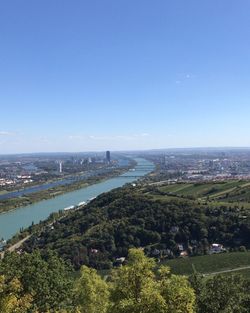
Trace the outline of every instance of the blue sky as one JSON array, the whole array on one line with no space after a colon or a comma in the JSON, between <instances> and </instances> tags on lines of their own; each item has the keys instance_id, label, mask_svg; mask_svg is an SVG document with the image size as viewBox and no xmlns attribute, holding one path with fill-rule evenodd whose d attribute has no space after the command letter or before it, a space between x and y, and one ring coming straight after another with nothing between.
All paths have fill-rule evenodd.
<instances>
[{"instance_id":1,"label":"blue sky","mask_svg":"<svg viewBox=\"0 0 250 313\"><path fill-rule=\"evenodd\" d=\"M178 147L239 146L250 146L250 21L249 16L250 4L249 0L188 0L66 0L11 0L0 2L0 153L55 151L121 150Z\"/></svg>"}]
</instances>

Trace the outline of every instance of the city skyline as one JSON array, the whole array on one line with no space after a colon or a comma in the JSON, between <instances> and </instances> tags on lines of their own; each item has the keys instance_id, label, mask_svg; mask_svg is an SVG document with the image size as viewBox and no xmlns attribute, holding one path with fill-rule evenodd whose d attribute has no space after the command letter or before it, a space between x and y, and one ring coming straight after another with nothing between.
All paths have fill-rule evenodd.
<instances>
[{"instance_id":1,"label":"city skyline","mask_svg":"<svg viewBox=\"0 0 250 313\"><path fill-rule=\"evenodd\" d=\"M166 1L160 0L155 3L145 0L118 2L114 0L100 1L52 1L47 0L34 2L30 0L20 1L0 3L1 48L0 53L0 154L42 152L115 151L202 147L250 147L250 128L248 118L250 114L249 70L250 66L249 49L250 21L248 15L250 4L245 1L236 2L223 0L219 2L214 0L204 1Z\"/></svg>"}]
</instances>

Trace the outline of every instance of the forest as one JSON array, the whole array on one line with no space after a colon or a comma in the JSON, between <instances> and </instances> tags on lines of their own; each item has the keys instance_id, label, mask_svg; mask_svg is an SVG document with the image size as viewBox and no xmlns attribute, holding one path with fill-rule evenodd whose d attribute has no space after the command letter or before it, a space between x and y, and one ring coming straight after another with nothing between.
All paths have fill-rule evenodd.
<instances>
[{"instance_id":1,"label":"forest","mask_svg":"<svg viewBox=\"0 0 250 313\"><path fill-rule=\"evenodd\" d=\"M51 250L57 252L60 257L71 263L76 270L85 265L98 269L109 269L119 264L121 258L127 258L129 248L143 248L147 255L155 257L160 260L179 257L183 252L189 256L209 254L212 244L216 243L225 247L225 251L245 251L250 248L250 210L238 202L228 204L217 202L212 202L186 198L182 196L168 195L153 187L136 187L126 186L101 195L86 206L79 210L72 212L65 217L58 219L53 223L39 229L24 245L24 251L31 252L38 249L45 255Z\"/></svg>"},{"instance_id":2,"label":"forest","mask_svg":"<svg viewBox=\"0 0 250 313\"><path fill-rule=\"evenodd\" d=\"M212 199L214 193L222 192L212 186L177 186L161 187L145 185L138 186L129 185L98 196L84 207L65 213L52 214L48 220L21 231L20 238L30 235L21 248L14 253L6 252L0 263L0 312L7 313L114 313L173 313L250 313L250 281L247 276L229 272L204 275L202 270L213 264L214 271L218 271L225 261L240 266L248 263L250 243L250 216L247 202L227 202ZM224 247L220 255L210 255L211 246L216 243ZM180 189L188 188L188 193L176 192ZM207 198L207 187L211 192ZM197 190L202 193L195 196ZM185 251L185 258L181 257Z\"/></svg>"},{"instance_id":3,"label":"forest","mask_svg":"<svg viewBox=\"0 0 250 313\"><path fill-rule=\"evenodd\" d=\"M127 264L113 270L102 278L96 270L84 265L76 275L69 264L50 252L45 259L39 252L21 255L16 253L7 254L0 264L0 313L117 313L174 313L219 313L224 312L245 313L249 312L250 304L250 283L241 276L237 275L230 275L226 276L216 275L207 279L196 273L189 277L172 274L170 268L166 266L156 267L155 259L146 257L142 249L129 249Z\"/></svg>"}]
</instances>

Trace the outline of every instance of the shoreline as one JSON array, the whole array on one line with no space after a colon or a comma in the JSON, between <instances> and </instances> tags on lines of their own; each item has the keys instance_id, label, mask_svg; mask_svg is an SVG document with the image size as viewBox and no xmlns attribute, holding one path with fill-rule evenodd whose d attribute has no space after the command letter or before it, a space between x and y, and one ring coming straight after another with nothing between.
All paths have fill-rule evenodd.
<instances>
[{"instance_id":1,"label":"shoreline","mask_svg":"<svg viewBox=\"0 0 250 313\"><path fill-rule=\"evenodd\" d=\"M79 206L79 204L108 191L125 185L141 179L153 171L155 167L153 163L143 158L138 157L131 160L136 161L130 164L130 169L127 167L121 170L119 167L119 174L117 170L111 174L109 172L109 177L105 176L106 177L95 177L95 180L91 180L92 184L84 185L87 188L80 188L83 186L71 186L72 191L71 192L68 185L64 190L64 193L56 196L50 199L36 202L31 205L27 205L2 215L0 219L0 223L1 237L7 240L11 240L11 238L15 241L16 237L21 238L24 231L35 225L38 227L42 225L44 221L51 217L56 219L63 214L71 212L71 210L64 212L63 209L74 206ZM131 168L135 168L136 172L131 173ZM55 194L55 189L52 193Z\"/></svg>"},{"instance_id":2,"label":"shoreline","mask_svg":"<svg viewBox=\"0 0 250 313\"><path fill-rule=\"evenodd\" d=\"M41 201L46 200L52 199L58 196L60 196L70 192L86 188L92 185L100 183L112 178L118 177L137 165L133 163L129 167L121 169L116 169L108 175L106 175L99 177L98 176L89 178L87 180L79 182L79 181L72 184L58 186L51 188L26 195L20 197L12 198L0 201L0 216L9 212L17 210L22 207L28 206ZM3 208L6 204L7 207L9 204L9 208L1 210L1 205ZM10 202L16 202L13 204Z\"/></svg>"}]
</instances>

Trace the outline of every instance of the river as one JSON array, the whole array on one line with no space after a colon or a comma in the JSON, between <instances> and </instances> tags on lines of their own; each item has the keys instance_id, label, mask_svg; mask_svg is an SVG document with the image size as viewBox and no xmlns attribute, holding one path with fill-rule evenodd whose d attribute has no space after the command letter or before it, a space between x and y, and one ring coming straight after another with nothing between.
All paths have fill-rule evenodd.
<instances>
[{"instance_id":1,"label":"river","mask_svg":"<svg viewBox=\"0 0 250 313\"><path fill-rule=\"evenodd\" d=\"M65 179L63 179L56 181L48 183L41 184L37 186L29 187L16 191L9 192L4 194L0 194L0 201L17 197L19 197L33 193L50 189L55 187L73 184L75 182L77 182L82 181L95 176L104 174L112 171L114 169L112 168L101 168L103 169L94 170L90 170L83 174L77 175L73 175ZM128 165L129 164L125 162L121 163L122 159L119 159L120 166L122 166L122 164Z\"/></svg>"},{"instance_id":2,"label":"river","mask_svg":"<svg viewBox=\"0 0 250 313\"><path fill-rule=\"evenodd\" d=\"M78 204L81 202L86 201L103 193L122 186L127 183L131 183L148 174L154 169L154 164L147 160L140 158L134 158L137 163L134 169L127 172L120 176L103 181L75 191L69 192L51 199L42 201L4 213L0 214L0 238L9 239L23 227L27 227L32 224L32 222L36 223L47 218L52 212L56 212L67 207Z\"/></svg>"}]
</instances>

